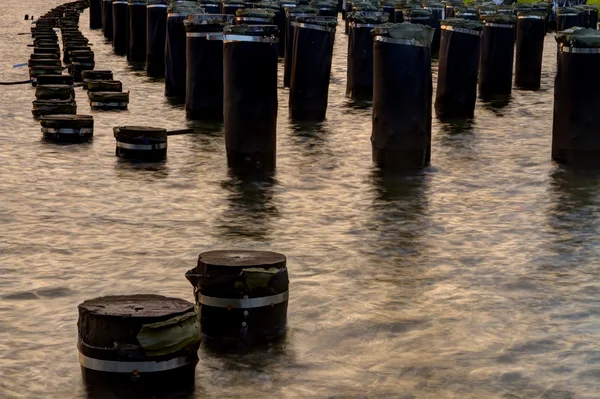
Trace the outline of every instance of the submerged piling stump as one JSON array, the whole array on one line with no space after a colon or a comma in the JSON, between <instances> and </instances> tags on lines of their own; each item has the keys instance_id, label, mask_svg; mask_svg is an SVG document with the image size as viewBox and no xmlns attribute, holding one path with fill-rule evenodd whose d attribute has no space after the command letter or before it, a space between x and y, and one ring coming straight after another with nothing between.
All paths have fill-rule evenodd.
<instances>
[{"instance_id":1,"label":"submerged piling stump","mask_svg":"<svg viewBox=\"0 0 600 399\"><path fill-rule=\"evenodd\" d=\"M426 167L429 163L431 143L432 101L431 44L435 30L428 26L412 24L396 24L389 28L377 28L373 29L374 43L374 88L373 95L372 134L371 138L373 160L377 166L388 169L401 170L408 170Z\"/></svg>"},{"instance_id":2,"label":"submerged piling stump","mask_svg":"<svg viewBox=\"0 0 600 399\"><path fill-rule=\"evenodd\" d=\"M116 156L127 159L143 161L156 161L165 160L167 153L167 133L166 129L140 126L123 126L112 129L116 140Z\"/></svg>"},{"instance_id":3,"label":"submerged piling stump","mask_svg":"<svg viewBox=\"0 0 600 399\"><path fill-rule=\"evenodd\" d=\"M197 267L188 271L185 276L193 286L197 302L200 306L202 338L208 343L223 347L245 347L272 341L283 335L287 327L287 312L289 293L289 281L285 256L274 252L252 251L232 251L211 251L200 254Z\"/></svg>"},{"instance_id":4,"label":"submerged piling stump","mask_svg":"<svg viewBox=\"0 0 600 399\"><path fill-rule=\"evenodd\" d=\"M333 51L337 22L337 17L301 17L292 22L294 26L293 64L292 69L289 102L290 116L297 120L305 120L320 121L325 119L328 101L328 94L331 71Z\"/></svg>"},{"instance_id":5,"label":"submerged piling stump","mask_svg":"<svg viewBox=\"0 0 600 399\"><path fill-rule=\"evenodd\" d=\"M485 101L499 100L504 101L511 94L512 88L513 61L514 59L514 30L515 18L511 16L499 14L485 16L482 43L479 82L479 96Z\"/></svg>"},{"instance_id":6,"label":"submerged piling stump","mask_svg":"<svg viewBox=\"0 0 600 399\"><path fill-rule=\"evenodd\" d=\"M75 93L72 85L39 85L39 83L36 87L36 93L35 95L37 100L67 100L75 98Z\"/></svg>"},{"instance_id":7,"label":"submerged piling stump","mask_svg":"<svg viewBox=\"0 0 600 399\"><path fill-rule=\"evenodd\" d=\"M130 389L137 393L146 390L152 394L173 390L190 389L194 386L195 369L198 359L197 353L200 343L199 319L193 304L184 300L156 295L128 295L126 296L108 296L85 301L78 306L79 313L78 328L79 335L78 346L82 375L88 390L100 390L104 391Z\"/></svg>"},{"instance_id":8,"label":"submerged piling stump","mask_svg":"<svg viewBox=\"0 0 600 399\"><path fill-rule=\"evenodd\" d=\"M113 110L127 110L129 101L129 92L117 92L111 91L107 92L95 91L88 91L88 97L90 102L90 106L92 109Z\"/></svg>"},{"instance_id":9,"label":"submerged piling stump","mask_svg":"<svg viewBox=\"0 0 600 399\"><path fill-rule=\"evenodd\" d=\"M473 118L477 95L477 80L479 68L480 46L483 25L478 21L473 21L456 18L442 21L439 57L438 77L435 104L435 109L438 116L444 118Z\"/></svg>"},{"instance_id":10,"label":"submerged piling stump","mask_svg":"<svg viewBox=\"0 0 600 399\"><path fill-rule=\"evenodd\" d=\"M589 78L596 75L600 67L600 31L589 29L582 29L557 33L556 39L559 46L559 59L557 72L555 80L552 138L552 159L559 163L565 164L576 167L600 169L600 114L600 79Z\"/></svg>"},{"instance_id":11,"label":"submerged piling stump","mask_svg":"<svg viewBox=\"0 0 600 399\"><path fill-rule=\"evenodd\" d=\"M40 118L41 130L44 139L60 142L76 143L89 141L93 136L94 121L92 116L84 115L70 115L48 115Z\"/></svg>"},{"instance_id":12,"label":"submerged piling stump","mask_svg":"<svg viewBox=\"0 0 600 399\"><path fill-rule=\"evenodd\" d=\"M184 22L186 33L186 101L185 105L186 115L190 119L223 121L223 29L226 24L232 24L235 16L223 14L195 14L189 16Z\"/></svg>"},{"instance_id":13,"label":"submerged piling stump","mask_svg":"<svg viewBox=\"0 0 600 399\"><path fill-rule=\"evenodd\" d=\"M108 70L88 70L82 72L82 76L83 86L86 91L90 81L109 80L113 80L113 75L112 71Z\"/></svg>"},{"instance_id":14,"label":"submerged piling stump","mask_svg":"<svg viewBox=\"0 0 600 399\"><path fill-rule=\"evenodd\" d=\"M72 98L67 100L33 100L33 106L32 113L35 118L37 118L48 115L61 114L76 114L77 108L76 103Z\"/></svg>"}]
</instances>

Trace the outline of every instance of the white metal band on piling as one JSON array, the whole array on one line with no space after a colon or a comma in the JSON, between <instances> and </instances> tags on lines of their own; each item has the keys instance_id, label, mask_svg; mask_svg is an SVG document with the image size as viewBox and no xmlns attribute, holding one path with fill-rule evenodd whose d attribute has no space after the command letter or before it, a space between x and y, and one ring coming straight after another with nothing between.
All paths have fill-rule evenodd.
<instances>
[{"instance_id":1,"label":"white metal band on piling","mask_svg":"<svg viewBox=\"0 0 600 399\"><path fill-rule=\"evenodd\" d=\"M380 36L376 36L374 40L380 42L396 44L412 46L419 47L429 48L430 46L429 44L421 43L420 41L413 39L398 39Z\"/></svg>"},{"instance_id":2,"label":"white metal band on piling","mask_svg":"<svg viewBox=\"0 0 600 399\"><path fill-rule=\"evenodd\" d=\"M125 143L117 141L116 146L120 148L134 150L151 150L166 149L167 147L167 143L149 144L135 144Z\"/></svg>"},{"instance_id":3,"label":"white metal band on piling","mask_svg":"<svg viewBox=\"0 0 600 399\"><path fill-rule=\"evenodd\" d=\"M182 13L171 13L167 14L168 19L169 18L178 17L187 17L188 14Z\"/></svg>"},{"instance_id":4,"label":"white metal band on piling","mask_svg":"<svg viewBox=\"0 0 600 399\"><path fill-rule=\"evenodd\" d=\"M582 48L570 47L562 45L561 47L561 51L567 53L590 54L600 54L600 48Z\"/></svg>"},{"instance_id":5,"label":"white metal band on piling","mask_svg":"<svg viewBox=\"0 0 600 399\"><path fill-rule=\"evenodd\" d=\"M270 43L277 43L280 41L274 37L252 36L241 35L231 34L224 34L224 43L237 42L247 42Z\"/></svg>"},{"instance_id":6,"label":"white metal band on piling","mask_svg":"<svg viewBox=\"0 0 600 399\"><path fill-rule=\"evenodd\" d=\"M455 32L467 34L477 36L481 36L483 32L463 28L445 25L440 28L443 30L453 31Z\"/></svg>"},{"instance_id":7,"label":"white metal band on piling","mask_svg":"<svg viewBox=\"0 0 600 399\"><path fill-rule=\"evenodd\" d=\"M193 362L193 359L191 359L186 356L179 357L165 361L147 361L129 362L104 360L91 358L79 353L79 359L80 363L84 368L102 372L119 373L126 373L139 372L144 373L155 372L159 372L171 370L185 366Z\"/></svg>"},{"instance_id":8,"label":"white metal band on piling","mask_svg":"<svg viewBox=\"0 0 600 399\"><path fill-rule=\"evenodd\" d=\"M246 309L263 307L283 303L289 299L289 291L285 291L285 292L275 295L265 297L240 299L228 298L222 298L210 297L203 295L200 296L199 302L203 305L213 307Z\"/></svg>"},{"instance_id":9,"label":"white metal band on piling","mask_svg":"<svg viewBox=\"0 0 600 399\"><path fill-rule=\"evenodd\" d=\"M200 38L204 38L208 40L223 40L224 36L222 33L216 32L187 32L185 37Z\"/></svg>"},{"instance_id":10,"label":"white metal band on piling","mask_svg":"<svg viewBox=\"0 0 600 399\"><path fill-rule=\"evenodd\" d=\"M147 8L167 8L167 5L165 4L154 4L150 5L147 5Z\"/></svg>"},{"instance_id":11,"label":"white metal band on piling","mask_svg":"<svg viewBox=\"0 0 600 399\"><path fill-rule=\"evenodd\" d=\"M61 128L57 129L53 128L41 128L41 132L47 134L77 134L81 135L88 134L92 134L93 132L93 128L83 128L79 129L65 128Z\"/></svg>"},{"instance_id":12,"label":"white metal band on piling","mask_svg":"<svg viewBox=\"0 0 600 399\"><path fill-rule=\"evenodd\" d=\"M291 25L295 27L317 30L329 32L335 32L336 28L334 27L327 27L325 26L306 23L292 22Z\"/></svg>"}]
</instances>

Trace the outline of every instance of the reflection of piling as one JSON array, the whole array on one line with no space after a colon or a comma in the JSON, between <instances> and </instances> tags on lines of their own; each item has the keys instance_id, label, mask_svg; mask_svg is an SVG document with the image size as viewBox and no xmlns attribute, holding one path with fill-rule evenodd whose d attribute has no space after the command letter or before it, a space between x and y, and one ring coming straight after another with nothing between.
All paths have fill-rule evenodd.
<instances>
[{"instance_id":1,"label":"reflection of piling","mask_svg":"<svg viewBox=\"0 0 600 399\"><path fill-rule=\"evenodd\" d=\"M587 78L596 74L600 67L600 31L585 29L557 33L556 39L559 44L558 67L555 81L554 100L554 110L552 140L552 157L555 161L573 166L591 167L596 168L600 167L600 142L598 138L598 131L600 124L600 80Z\"/></svg>"},{"instance_id":2,"label":"reflection of piling","mask_svg":"<svg viewBox=\"0 0 600 399\"><path fill-rule=\"evenodd\" d=\"M374 72L372 147L373 161L379 166L391 169L408 169L423 168L429 164L431 141L432 82L430 46L434 31L428 26L408 24L396 24L389 28L377 28L373 31L374 41Z\"/></svg>"},{"instance_id":3,"label":"reflection of piling","mask_svg":"<svg viewBox=\"0 0 600 399\"><path fill-rule=\"evenodd\" d=\"M223 120L223 28L226 23L233 23L234 17L230 15L208 15L196 14L189 16L184 23L186 30L186 59L187 63L186 70L186 115L191 119Z\"/></svg>"},{"instance_id":4,"label":"reflection of piling","mask_svg":"<svg viewBox=\"0 0 600 399\"><path fill-rule=\"evenodd\" d=\"M525 12L518 15L517 24L517 38L515 68L515 86L525 89L535 90L539 88L541 79L543 50L546 27L545 15L539 13Z\"/></svg>"},{"instance_id":5,"label":"reflection of piling","mask_svg":"<svg viewBox=\"0 0 600 399\"><path fill-rule=\"evenodd\" d=\"M200 254L197 267L188 271L186 277L194 287L195 294L200 308L202 337L209 343L227 347L244 347L271 341L283 335L287 327L287 312L289 292L289 281L285 256L274 252L252 251L232 251L213 251Z\"/></svg>"},{"instance_id":6,"label":"reflection of piling","mask_svg":"<svg viewBox=\"0 0 600 399\"><path fill-rule=\"evenodd\" d=\"M225 28L223 55L224 109L224 125L228 164L231 168L251 171L269 171L275 169L276 149L277 89L277 27L273 25L261 26L238 25Z\"/></svg>"},{"instance_id":7,"label":"reflection of piling","mask_svg":"<svg viewBox=\"0 0 600 399\"><path fill-rule=\"evenodd\" d=\"M110 296L88 300L78 306L79 314L78 327L79 335L78 346L82 375L89 392L103 391L108 392L112 390L121 392L131 390L127 397L144 392L150 397L162 392L189 390L194 386L194 372L198 360L197 353L200 343L200 334L199 317L193 304L183 300L155 295L129 295L125 296Z\"/></svg>"},{"instance_id":8,"label":"reflection of piling","mask_svg":"<svg viewBox=\"0 0 600 399\"><path fill-rule=\"evenodd\" d=\"M290 115L293 119L304 120L324 120L326 114L328 99L328 93L331 70L333 50L337 21L336 17L321 17L315 18L307 17L305 18L297 18L294 27L293 63L292 70L289 103Z\"/></svg>"},{"instance_id":9,"label":"reflection of piling","mask_svg":"<svg viewBox=\"0 0 600 399\"><path fill-rule=\"evenodd\" d=\"M482 24L477 21L471 21L457 18L442 21L439 58L438 77L435 105L436 114L441 117L473 117L477 93L477 81L479 66L480 47Z\"/></svg>"},{"instance_id":10,"label":"reflection of piling","mask_svg":"<svg viewBox=\"0 0 600 399\"><path fill-rule=\"evenodd\" d=\"M154 0L148 3L146 11L147 13L146 30L146 70L147 76L157 78L163 78L165 75L165 43L166 33L167 9L166 0Z\"/></svg>"},{"instance_id":11,"label":"reflection of piling","mask_svg":"<svg viewBox=\"0 0 600 399\"><path fill-rule=\"evenodd\" d=\"M485 17L482 42L479 83L479 94L482 99L486 100L503 99L511 94L512 86L512 77L514 53L514 17L505 15L497 14Z\"/></svg>"}]
</instances>

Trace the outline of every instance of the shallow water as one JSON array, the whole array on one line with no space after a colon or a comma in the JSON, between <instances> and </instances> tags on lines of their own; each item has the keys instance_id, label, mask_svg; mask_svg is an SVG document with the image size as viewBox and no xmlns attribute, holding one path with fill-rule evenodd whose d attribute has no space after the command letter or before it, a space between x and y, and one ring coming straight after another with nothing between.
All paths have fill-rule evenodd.
<instances>
[{"instance_id":1,"label":"shallow water","mask_svg":"<svg viewBox=\"0 0 600 399\"><path fill-rule=\"evenodd\" d=\"M196 398L494 398L600 398L600 272L597 211L600 204L600 178L561 169L550 161L552 100L556 57L554 39L547 36L541 91L513 91L512 102L502 109L478 103L475 119L460 126L433 121L432 167L405 178L381 175L371 164L370 108L353 107L345 98L346 37L338 30L327 121L316 126L294 126L288 121L287 89L279 89L278 170L272 182L242 183L227 173L222 126L195 123L196 134L170 138L168 161L155 165L122 163L114 155L113 126L138 123L173 128L187 127L183 108L170 105L163 96L163 85L128 67L124 58L114 56L98 30L89 32L87 10L81 19L82 30L95 46L97 69L110 69L132 94L129 112L90 112L83 89L77 89L79 113L94 115L96 126L94 143L68 146L41 142L39 125L29 114L35 90L25 85L3 87L0 112L0 398L86 398L77 358L77 304L90 297L125 293L159 293L193 300L191 287L183 276L203 250L235 248L273 250L287 254L291 283L288 336L283 344L248 354L215 355L202 348L196 375ZM28 60L30 37L15 35L29 30L24 13L39 15L63 1L0 2L1 81L27 79L26 68L12 70L12 65Z\"/></svg>"}]
</instances>

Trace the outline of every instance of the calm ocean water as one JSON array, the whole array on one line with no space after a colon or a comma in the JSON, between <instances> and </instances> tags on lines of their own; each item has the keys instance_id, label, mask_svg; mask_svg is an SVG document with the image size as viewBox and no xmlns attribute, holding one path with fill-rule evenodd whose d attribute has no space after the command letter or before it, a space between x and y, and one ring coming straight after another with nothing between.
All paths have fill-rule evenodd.
<instances>
[{"instance_id":1,"label":"calm ocean water","mask_svg":"<svg viewBox=\"0 0 600 399\"><path fill-rule=\"evenodd\" d=\"M77 356L77 304L90 297L125 293L159 293L193 300L191 287L184 277L202 251L233 248L273 250L287 254L291 283L288 335L284 343L250 354L215 355L201 348L194 398L536 398L553 399L600 398L600 251L599 232L600 177L573 173L550 162L555 42L547 36L541 90L537 92L514 91L510 105L498 109L478 102L475 120L459 125L433 122L432 166L420 173L402 177L384 176L371 166L370 108L355 107L344 98L347 41L340 26L336 39L327 122L316 125L293 125L288 120L287 89L279 89L278 170L272 182L244 183L227 173L222 125L188 124L183 108L170 105L163 96L163 85L130 68L124 58L114 56L98 30L89 32L87 10L81 17L82 32L93 42L97 69L110 69L131 93L129 112L91 112L84 91L77 89L78 113L94 115L96 126L94 143L68 146L41 142L39 124L29 113L35 90L26 85L3 87L0 99L0 398L85 398ZM30 37L16 34L30 31L24 13L37 16L65 0L0 2L0 81L27 79L27 68L13 69L12 65L28 61ZM172 128L195 127L196 134L170 138L168 161L160 164L131 164L114 158L113 125L142 124Z\"/></svg>"}]
</instances>

